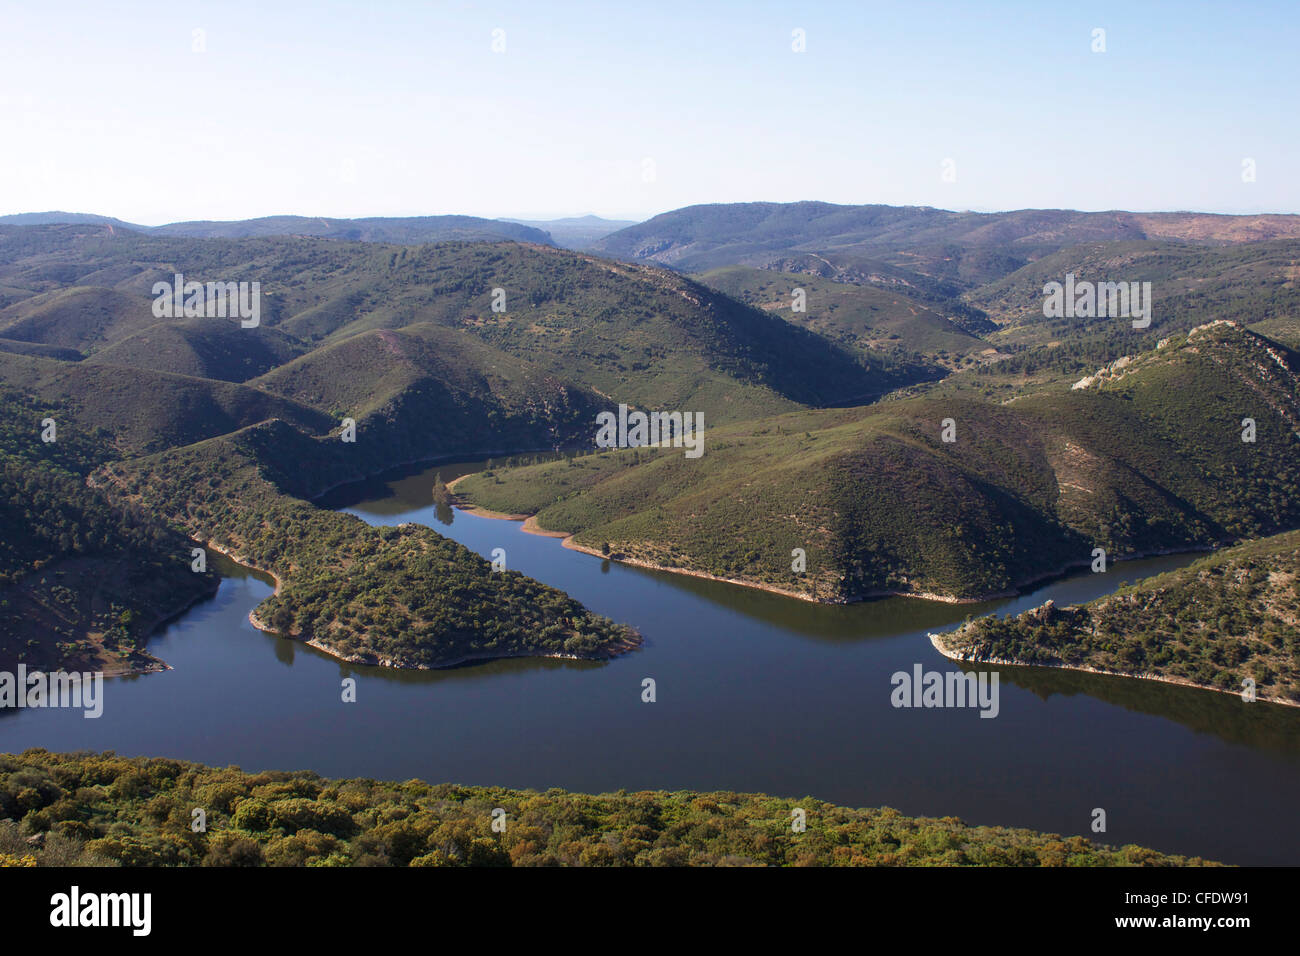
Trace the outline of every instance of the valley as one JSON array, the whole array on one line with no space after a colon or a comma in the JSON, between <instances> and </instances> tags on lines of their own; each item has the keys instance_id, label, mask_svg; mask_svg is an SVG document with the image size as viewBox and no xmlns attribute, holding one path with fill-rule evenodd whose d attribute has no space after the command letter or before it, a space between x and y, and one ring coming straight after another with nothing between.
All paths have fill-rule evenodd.
<instances>
[{"instance_id":1,"label":"valley","mask_svg":"<svg viewBox=\"0 0 1300 956\"><path fill-rule=\"evenodd\" d=\"M59 711L0 715L0 749L106 750L276 771L295 766L339 778L455 780L468 787L565 788L565 800L638 787L638 804L732 807L740 817L802 792L842 807L895 806L940 846L932 815L1035 831L963 833L947 862L1058 861L1062 852L1119 863L1292 862L1272 832L1299 791L1294 759L1297 648L1290 568L1300 516L1300 308L1293 290L1298 218L1034 211L993 215L796 203L694 207L618 230L576 221L562 243L532 225L452 216L409 220L262 220L139 229L93 217L0 223L1 667L101 669L111 677L103 720L77 723ZM149 861L177 865L237 851L264 862L459 862L348 828L325 841L235 814L233 836L188 847L152 834ZM998 717L890 707L890 674L954 666L998 665ZM1063 277L1152 283L1150 328L1117 317L1044 316L1043 286ZM150 290L179 274L198 282L258 284L257 318L158 315ZM652 862L796 861L794 848L766 851L731 836L704 847L676 834L661 841ZM113 862L136 859L97 804L91 829L62 826L42 804L23 818ZM1088 838L1087 809L1061 797L1088 785L1106 792L1121 850ZM805 862L920 863L931 856L863 845L809 850ZM1267 793L1206 784L1181 762L1248 768L1274 783ZM512 862L594 862L600 852L538 839ZM676 447L652 447L641 420L695 425ZM1208 836L1198 822L1208 806L1232 822ZM364 712L339 697L339 680L352 678ZM1219 695L1251 680L1257 703ZM660 688L653 707L637 696L647 677ZM217 715L226 731L211 739L200 725ZM1198 785L1201 803L1169 809ZM476 728L428 735L410 727Z\"/></svg>"}]
</instances>

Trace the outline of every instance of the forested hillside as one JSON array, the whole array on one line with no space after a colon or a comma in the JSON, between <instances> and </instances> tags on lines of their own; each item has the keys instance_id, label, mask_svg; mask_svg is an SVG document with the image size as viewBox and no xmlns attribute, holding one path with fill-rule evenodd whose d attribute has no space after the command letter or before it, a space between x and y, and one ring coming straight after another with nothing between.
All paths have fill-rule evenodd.
<instances>
[{"instance_id":1,"label":"forested hillside","mask_svg":"<svg viewBox=\"0 0 1300 956\"><path fill-rule=\"evenodd\" d=\"M280 421L271 421L229 435L144 458L106 465L92 476L92 483L116 500L148 508L195 538L275 576L278 589L253 612L258 626L301 639L346 660L400 667L439 667L468 660L527 655L602 658L634 648L640 640L634 632L590 612L564 594L513 571L494 571L487 561L420 524L376 529L352 516L315 507L301 498L321 493L334 480L354 479L366 473L366 459L350 456L341 442L314 440Z\"/></svg>"},{"instance_id":2,"label":"forested hillside","mask_svg":"<svg viewBox=\"0 0 1300 956\"><path fill-rule=\"evenodd\" d=\"M247 773L169 759L130 759L108 754L57 754L36 750L0 757L0 818L0 865L35 866L99 865L152 866L887 866L1162 866L1207 865L1203 859L1169 855L1132 845L1114 849L1085 839L1000 827L969 826L954 818L911 818L890 809L849 809L809 798L791 800L755 794L648 791L594 796L553 789L544 792L355 779L331 780L306 772ZM206 809L206 832L192 832L192 809ZM806 813L806 830L796 833L790 823L796 806ZM493 812L505 811L505 832L493 830Z\"/></svg>"},{"instance_id":3,"label":"forested hillside","mask_svg":"<svg viewBox=\"0 0 1300 956\"><path fill-rule=\"evenodd\" d=\"M153 318L151 288L179 273L195 281L260 281L263 300L259 327L248 330L248 363L224 357L214 367L226 379L242 364L262 372L270 357L375 330L397 330L420 323L440 326L529 362L559 379L633 404L699 410L718 423L810 404L846 404L876 397L895 385L874 357L855 356L824 339L690 281L648 266L620 265L549 247L496 243L447 243L407 246L286 239L200 240L101 234L82 226L0 227L0 306L0 339L74 348L90 356L148 330L174 342L173 321ZM148 368L190 374L207 362L191 339L190 348L170 344ZM69 285L100 291L112 301L111 310L99 305L70 332L67 317L78 315L79 301L67 302ZM117 354L131 355L125 343Z\"/></svg>"},{"instance_id":4,"label":"forested hillside","mask_svg":"<svg viewBox=\"0 0 1300 956\"><path fill-rule=\"evenodd\" d=\"M996 356L996 350L975 332L997 328L992 323L977 321L956 302L940 303L914 293L871 285L830 281L819 276L733 266L712 270L697 277L703 283L867 355L889 355L900 367L899 386L915 381L942 377L946 371ZM804 290L799 312L791 308L795 289Z\"/></svg>"},{"instance_id":5,"label":"forested hillside","mask_svg":"<svg viewBox=\"0 0 1300 956\"><path fill-rule=\"evenodd\" d=\"M536 513L540 528L573 533L575 544L623 558L799 592L821 600L844 600L882 592L924 593L963 600L1000 593L1039 577L1089 563L1095 546L1118 556L1211 546L1300 526L1300 360L1285 347L1229 323L1206 326L1073 384L1057 381L1025 389L1002 404L944 391L848 411L810 411L712 431L705 456L692 461L671 450L629 450L469 477L455 487L468 502L506 513ZM793 570L793 549L806 551L807 571ZM1255 441L1242 441L1244 418L1256 422ZM952 442L942 440L950 421Z\"/></svg>"},{"instance_id":6,"label":"forested hillside","mask_svg":"<svg viewBox=\"0 0 1300 956\"><path fill-rule=\"evenodd\" d=\"M62 406L34 402L6 386L0 388L0 669L11 670L20 662L32 669L102 670L110 674L159 666L143 649L150 632L164 619L216 591L215 575L192 570L190 543L144 508L125 506L85 486L84 476L105 459L104 435L78 428ZM52 421L54 442L41 440Z\"/></svg>"},{"instance_id":7,"label":"forested hillside","mask_svg":"<svg viewBox=\"0 0 1300 956\"><path fill-rule=\"evenodd\" d=\"M935 646L947 656L966 661L994 661L1093 670L1189 683L1217 690L1242 693L1247 679L1253 680L1257 698L1300 705L1300 532L1290 532L1223 550L1188 567L1141 581L1106 597L1080 606L1059 607L1050 603L1012 618L982 617L953 632L934 636Z\"/></svg>"}]
</instances>

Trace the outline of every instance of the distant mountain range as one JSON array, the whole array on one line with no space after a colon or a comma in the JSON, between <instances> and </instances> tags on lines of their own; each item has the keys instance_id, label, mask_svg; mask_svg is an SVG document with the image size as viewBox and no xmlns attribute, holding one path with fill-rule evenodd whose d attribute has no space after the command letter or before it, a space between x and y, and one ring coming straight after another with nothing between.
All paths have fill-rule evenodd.
<instances>
[{"instance_id":1,"label":"distant mountain range","mask_svg":"<svg viewBox=\"0 0 1300 956\"><path fill-rule=\"evenodd\" d=\"M153 235L198 238L234 238L288 236L409 244L445 241L504 240L551 245L557 244L546 231L507 221L457 215L401 218L374 217L359 219L336 219L320 217L276 216L234 221L188 221L149 227L99 215L57 212L15 214L0 217L0 224L20 225L77 224L101 224Z\"/></svg>"},{"instance_id":2,"label":"distant mountain range","mask_svg":"<svg viewBox=\"0 0 1300 956\"><path fill-rule=\"evenodd\" d=\"M293 216L275 216L233 221L186 221L151 227L101 215L55 211L0 216L0 225L100 224L155 235L197 238L230 238L292 236L407 244L448 241L478 241L507 240L582 249L607 234L636 223L629 221L604 220L593 215L545 221L530 221L454 215L415 217L370 217L357 219Z\"/></svg>"},{"instance_id":3,"label":"distant mountain range","mask_svg":"<svg viewBox=\"0 0 1300 956\"><path fill-rule=\"evenodd\" d=\"M291 236L407 244L449 241L517 241L577 249L614 258L645 261L688 273L734 265L818 275L845 283L905 285L930 297L950 298L1068 247L1087 242L1158 240L1214 245L1300 237L1300 215L1229 215L1189 212L1144 213L1121 211L1092 212L1034 209L992 213L959 212L929 207L754 202L698 205L667 212L640 223L590 215L549 220L491 219L470 216L374 217L355 219L285 216L229 221L188 221L149 227L95 214L50 212L0 216L0 225L99 224L155 235L200 238L230 238Z\"/></svg>"},{"instance_id":4,"label":"distant mountain range","mask_svg":"<svg viewBox=\"0 0 1300 956\"><path fill-rule=\"evenodd\" d=\"M995 213L957 212L928 207L755 202L691 206L665 213L597 240L589 251L612 257L653 262L684 271L701 272L731 264L812 273L847 282L901 281L923 287L938 282L950 283L947 294L977 286L1070 245L1086 242L1160 239L1202 243L1228 243L1300 237L1300 215L1225 215L1189 212L1141 213L1120 211L1024 210Z\"/></svg>"}]
</instances>

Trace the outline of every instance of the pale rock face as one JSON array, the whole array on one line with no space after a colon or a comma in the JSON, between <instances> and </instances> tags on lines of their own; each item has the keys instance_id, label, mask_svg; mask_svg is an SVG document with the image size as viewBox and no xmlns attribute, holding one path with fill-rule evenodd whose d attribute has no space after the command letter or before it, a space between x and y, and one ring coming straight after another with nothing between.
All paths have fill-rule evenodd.
<instances>
[{"instance_id":1,"label":"pale rock face","mask_svg":"<svg viewBox=\"0 0 1300 956\"><path fill-rule=\"evenodd\" d=\"M1225 325L1240 329L1241 325L1234 320L1220 319L1195 327L1189 331L1187 338L1189 342L1200 332L1220 326Z\"/></svg>"},{"instance_id":2,"label":"pale rock face","mask_svg":"<svg viewBox=\"0 0 1300 956\"><path fill-rule=\"evenodd\" d=\"M1134 362L1133 356L1125 356L1116 360L1093 375L1084 377L1072 385L1071 390L1077 390L1086 389L1105 380L1110 376L1114 375Z\"/></svg>"}]
</instances>

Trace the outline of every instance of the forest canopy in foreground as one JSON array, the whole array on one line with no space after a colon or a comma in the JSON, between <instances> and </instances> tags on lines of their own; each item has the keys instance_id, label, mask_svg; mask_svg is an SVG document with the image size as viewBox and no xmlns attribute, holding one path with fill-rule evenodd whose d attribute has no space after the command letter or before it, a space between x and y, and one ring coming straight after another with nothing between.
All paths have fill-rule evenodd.
<instances>
[{"instance_id":1,"label":"forest canopy in foreground","mask_svg":"<svg viewBox=\"0 0 1300 956\"><path fill-rule=\"evenodd\" d=\"M809 798L794 800L755 794L650 791L593 796L554 789L543 792L361 779L329 780L308 772L246 772L169 759L124 758L111 754L58 754L35 748L18 755L0 754L0 865L257 866L340 866L881 865L1137 866L1208 865L1208 861L1165 854L1133 845L1115 849L1086 840L1012 828L967 826L955 818L911 818L890 809L848 809ZM204 809L206 832L193 832L194 809ZM793 810L806 812L806 830L794 833ZM492 827L497 809L505 812L503 833Z\"/></svg>"}]
</instances>

